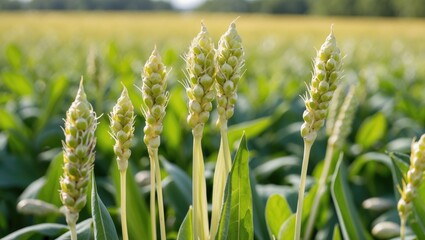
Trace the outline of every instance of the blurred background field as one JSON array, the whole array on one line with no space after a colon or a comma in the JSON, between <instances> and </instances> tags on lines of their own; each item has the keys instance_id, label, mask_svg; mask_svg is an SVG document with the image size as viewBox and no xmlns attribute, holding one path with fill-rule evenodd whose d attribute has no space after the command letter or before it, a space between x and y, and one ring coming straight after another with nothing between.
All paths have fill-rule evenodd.
<instances>
[{"instance_id":1,"label":"blurred background field","mask_svg":"<svg viewBox=\"0 0 425 240\"><path fill-rule=\"evenodd\" d=\"M262 205L269 194L277 192L295 198L302 154L302 140L299 133L304 107L300 96L306 91L305 82L310 82L313 57L333 25L337 41L344 56L344 77L342 82L361 85L363 96L345 152L356 203L363 216L365 226L369 229L377 215L361 208L361 201L371 197L382 196L390 198L396 208L390 170L374 158L364 161L365 157L390 151L409 152L412 139L425 131L425 44L425 19L406 19L299 16L281 16L261 14L96 12L0 12L0 237L41 220L16 213L16 203L23 197L37 197L37 181L44 177L51 161L61 152L63 118L75 95L80 77L84 77L87 95L100 117L97 133L98 138L95 167L101 197L112 213L116 213L115 191L111 182L110 168L115 165L107 117L121 91L120 81L127 86L137 113L135 138L132 149L131 166L143 193L147 197L145 186L149 161L143 141L144 120L140 113L141 94L137 88L141 86L141 69L156 44L170 72L168 80L171 97L166 116L160 154L170 162L175 164L190 176L191 168L191 133L185 122L187 113L185 91L180 83L184 78L184 55L192 38L199 32L201 19L205 23L215 43L233 20L239 16L237 27L244 44L246 55L246 71L239 88L239 96L235 115L230 122L230 141L235 144L243 129L247 131L251 159L250 164L257 183L257 189ZM217 116L213 113L203 142L209 188L212 182L212 170L219 145L219 133L214 124ZM191 198L176 200L165 191L169 231L177 231ZM310 176L324 155L326 138L323 132L313 148ZM172 189L171 180L166 180L164 188ZM56 204L59 197L57 191L53 197ZM93 74L93 63L100 74ZM53 220L63 222L62 217ZM262 233L255 234L261 240Z\"/></svg>"}]
</instances>

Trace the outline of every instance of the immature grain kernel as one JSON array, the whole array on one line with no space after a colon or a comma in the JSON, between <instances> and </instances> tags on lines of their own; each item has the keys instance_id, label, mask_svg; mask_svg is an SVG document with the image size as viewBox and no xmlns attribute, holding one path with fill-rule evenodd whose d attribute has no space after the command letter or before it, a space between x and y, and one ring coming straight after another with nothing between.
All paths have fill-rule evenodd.
<instances>
[{"instance_id":1,"label":"immature grain kernel","mask_svg":"<svg viewBox=\"0 0 425 240\"><path fill-rule=\"evenodd\" d=\"M209 104L213 99L215 94L212 87L214 82L215 65L214 54L214 45L208 33L206 26L202 24L200 33L196 36L192 42L188 52L185 57L186 61L186 69L188 78L185 83L186 91L189 98L189 115L187 119L188 124L193 128L197 126L202 126L208 121L210 112L212 108Z\"/></svg>"},{"instance_id":2,"label":"immature grain kernel","mask_svg":"<svg viewBox=\"0 0 425 240\"><path fill-rule=\"evenodd\" d=\"M142 76L142 90L144 105L143 112L146 122L144 141L147 146L151 148L158 148L160 144L160 135L162 131L162 122L165 115L165 111L168 100L168 92L166 91L167 85L167 73L166 68L162 61L160 54L155 47L151 55L145 65Z\"/></svg>"},{"instance_id":3,"label":"immature grain kernel","mask_svg":"<svg viewBox=\"0 0 425 240\"><path fill-rule=\"evenodd\" d=\"M115 140L114 151L115 155L117 156L118 168L121 171L126 170L128 165L128 160L131 154L130 148L132 139L134 134L134 108L132 103L129 97L128 92L125 86L123 84L123 90L120 97L118 99L116 104L113 108L113 110L110 114L111 134Z\"/></svg>"},{"instance_id":4,"label":"immature grain kernel","mask_svg":"<svg viewBox=\"0 0 425 240\"><path fill-rule=\"evenodd\" d=\"M336 44L336 40L331 30L331 32L321 47L314 62L314 71L311 83L308 88L308 92L304 99L306 105L306 109L304 115L312 116L312 117L305 119L305 121L301 128L301 134L305 141L312 142L315 140L318 130L323 126L330 100L331 100L338 83L338 81L341 69L340 55L340 51Z\"/></svg>"},{"instance_id":5,"label":"immature grain kernel","mask_svg":"<svg viewBox=\"0 0 425 240\"><path fill-rule=\"evenodd\" d=\"M411 212L413 201L417 194L417 189L419 189L422 180L424 175L425 167L425 133L417 142L413 142L411 147L410 166L407 175L406 182L403 183L403 187L400 191L401 197L397 205L399 214L402 224L402 229L404 229L403 223L404 225L408 217Z\"/></svg>"},{"instance_id":6,"label":"immature grain kernel","mask_svg":"<svg viewBox=\"0 0 425 240\"><path fill-rule=\"evenodd\" d=\"M243 71L244 63L244 51L242 45L242 41L236 30L236 26L234 22L232 22L229 27L226 33L222 35L219 41L215 57L217 63L216 70L216 87L219 118L217 123L219 123L229 119L233 116L235 103L237 98L237 86Z\"/></svg>"},{"instance_id":7,"label":"immature grain kernel","mask_svg":"<svg viewBox=\"0 0 425 240\"><path fill-rule=\"evenodd\" d=\"M65 126L64 130L65 136L65 140L63 143L63 155L64 161L63 170L63 174L60 180L60 187L61 185L60 196L61 200L66 209L67 220L68 224L74 224L78 219L79 213L86 203L86 195L87 187L90 176L89 172L91 171L95 158L94 150L96 142L95 131L97 124L97 120L96 115L91 105L88 101L83 86L83 80L81 80L78 92L74 101L71 105L66 114Z\"/></svg>"}]
</instances>

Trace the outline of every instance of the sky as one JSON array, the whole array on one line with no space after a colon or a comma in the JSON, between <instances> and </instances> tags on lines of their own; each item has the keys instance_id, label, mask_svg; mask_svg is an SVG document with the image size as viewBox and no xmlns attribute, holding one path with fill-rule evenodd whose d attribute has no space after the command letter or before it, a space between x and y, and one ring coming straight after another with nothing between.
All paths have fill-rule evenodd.
<instances>
[{"instance_id":1,"label":"sky","mask_svg":"<svg viewBox=\"0 0 425 240\"><path fill-rule=\"evenodd\" d=\"M206 0L170 0L171 3L175 8L185 10L192 9L198 6L204 2Z\"/></svg>"}]
</instances>

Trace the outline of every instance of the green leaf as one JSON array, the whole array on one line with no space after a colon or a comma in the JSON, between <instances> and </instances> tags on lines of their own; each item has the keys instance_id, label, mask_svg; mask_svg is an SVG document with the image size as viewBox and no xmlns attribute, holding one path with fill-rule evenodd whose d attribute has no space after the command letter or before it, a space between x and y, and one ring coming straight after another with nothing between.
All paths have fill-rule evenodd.
<instances>
[{"instance_id":1,"label":"green leaf","mask_svg":"<svg viewBox=\"0 0 425 240\"><path fill-rule=\"evenodd\" d=\"M93 236L93 222L91 218L90 218L81 222L76 226L77 238L79 239L90 240L94 239ZM70 240L71 238L70 230L56 239L57 240Z\"/></svg>"},{"instance_id":2,"label":"green leaf","mask_svg":"<svg viewBox=\"0 0 425 240\"><path fill-rule=\"evenodd\" d=\"M338 224L336 224L334 228L332 240L342 240L340 230Z\"/></svg>"},{"instance_id":3,"label":"green leaf","mask_svg":"<svg viewBox=\"0 0 425 240\"><path fill-rule=\"evenodd\" d=\"M253 229L253 224L252 203L248 161L249 159L246 138L243 134L230 174L227 179L223 208L222 209L218 233L216 239L244 239L249 240L254 238Z\"/></svg>"},{"instance_id":4,"label":"green leaf","mask_svg":"<svg viewBox=\"0 0 425 240\"><path fill-rule=\"evenodd\" d=\"M39 224L23 228L16 231L2 238L4 240L24 240L33 238L36 236L45 236L54 237L64 233L64 232L68 231L68 227L65 225L61 224L47 223L42 223L44 224Z\"/></svg>"},{"instance_id":5,"label":"green leaf","mask_svg":"<svg viewBox=\"0 0 425 240\"><path fill-rule=\"evenodd\" d=\"M277 239L282 240L290 239L294 239L295 237L295 226L296 214L293 214L284 222L279 230L279 234Z\"/></svg>"},{"instance_id":6,"label":"green leaf","mask_svg":"<svg viewBox=\"0 0 425 240\"><path fill-rule=\"evenodd\" d=\"M91 198L92 216L94 224L94 237L96 240L111 239L119 239L112 219L108 211L98 195L97 190L94 174L92 172L92 190L91 194L92 194Z\"/></svg>"},{"instance_id":7,"label":"green leaf","mask_svg":"<svg viewBox=\"0 0 425 240\"><path fill-rule=\"evenodd\" d=\"M343 165L343 159L341 155L338 161L337 166L335 170L331 184L331 190L332 198L335 204L335 207L341 228L344 239L371 239L370 235L366 232L359 217L358 212L353 202L351 192L349 191L350 187L347 182L347 174L346 169Z\"/></svg>"},{"instance_id":8,"label":"green leaf","mask_svg":"<svg viewBox=\"0 0 425 240\"><path fill-rule=\"evenodd\" d=\"M228 135L229 145L231 149L235 142L243 133L244 133L251 138L252 138L260 134L269 127L272 123L273 118L271 116L267 117L260 118L250 121L243 122L235 125L230 126L228 130Z\"/></svg>"},{"instance_id":9,"label":"green leaf","mask_svg":"<svg viewBox=\"0 0 425 240\"><path fill-rule=\"evenodd\" d=\"M37 130L39 130L43 128L49 119L51 119L54 115L59 106L61 105L62 101L66 95L67 94L63 94L66 90L68 86L68 81L65 77L61 76L53 81L48 85L48 89L46 91L47 94L45 98L45 103L47 104L43 107L43 111L42 113L38 119L37 124Z\"/></svg>"},{"instance_id":10,"label":"green leaf","mask_svg":"<svg viewBox=\"0 0 425 240\"><path fill-rule=\"evenodd\" d=\"M183 221L179 229L178 234L176 240L191 240L193 239L192 220L192 206L190 206L186 216Z\"/></svg>"},{"instance_id":11,"label":"green leaf","mask_svg":"<svg viewBox=\"0 0 425 240\"><path fill-rule=\"evenodd\" d=\"M271 238L275 237L276 239L279 235L279 232L282 225L292 214L292 212L285 198L278 194L273 194L268 200L266 206L265 217L266 215L266 220L269 232Z\"/></svg>"},{"instance_id":12,"label":"green leaf","mask_svg":"<svg viewBox=\"0 0 425 240\"><path fill-rule=\"evenodd\" d=\"M356 137L356 143L360 145L364 148L366 149L372 146L385 136L387 127L387 122L385 116L380 112L368 118L363 122L358 131Z\"/></svg>"},{"instance_id":13,"label":"green leaf","mask_svg":"<svg viewBox=\"0 0 425 240\"><path fill-rule=\"evenodd\" d=\"M9 44L6 49L6 56L9 63L12 67L16 69L20 69L22 64L22 52L16 44Z\"/></svg>"},{"instance_id":14,"label":"green leaf","mask_svg":"<svg viewBox=\"0 0 425 240\"><path fill-rule=\"evenodd\" d=\"M170 204L174 209L176 213L176 220L177 224L182 222L185 217L187 213L187 210L191 204L192 200L192 183L190 177L181 169L177 165L173 164L162 158L161 159L162 164L165 170L169 175L162 182L164 193L164 197L166 202Z\"/></svg>"},{"instance_id":15,"label":"green leaf","mask_svg":"<svg viewBox=\"0 0 425 240\"><path fill-rule=\"evenodd\" d=\"M127 215L128 229L129 239L151 239L151 227L150 216L146 204L145 199L143 199L140 191L135 180L132 169L130 163L127 172L126 176L127 188L127 210L128 208ZM120 204L120 175L115 162L111 163L111 176L112 176L116 191L115 198L117 203Z\"/></svg>"},{"instance_id":16,"label":"green leaf","mask_svg":"<svg viewBox=\"0 0 425 240\"><path fill-rule=\"evenodd\" d=\"M31 83L25 76L17 72L3 72L2 77L2 79L4 83L10 90L18 95L23 96L30 95L33 93L33 89L34 89Z\"/></svg>"},{"instance_id":17,"label":"green leaf","mask_svg":"<svg viewBox=\"0 0 425 240\"><path fill-rule=\"evenodd\" d=\"M63 167L63 154L61 151L51 162L45 176L46 181L39 193L37 197L39 199L50 203L55 205L59 207L62 205L59 192L60 188L60 178L63 172L62 165Z\"/></svg>"}]
</instances>

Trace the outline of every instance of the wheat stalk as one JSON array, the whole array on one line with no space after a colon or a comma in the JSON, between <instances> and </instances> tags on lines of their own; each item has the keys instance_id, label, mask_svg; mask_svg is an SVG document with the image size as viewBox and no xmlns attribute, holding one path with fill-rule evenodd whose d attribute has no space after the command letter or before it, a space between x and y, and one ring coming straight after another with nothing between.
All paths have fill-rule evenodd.
<instances>
[{"instance_id":1,"label":"wheat stalk","mask_svg":"<svg viewBox=\"0 0 425 240\"><path fill-rule=\"evenodd\" d=\"M90 179L90 175L95 158L94 150L96 142L95 131L97 124L97 120L96 115L91 105L88 101L83 86L83 80L81 77L80 85L75 99L68 110L66 116L64 132L65 136L65 141L63 141L63 155L64 161L63 170L63 174L60 180L60 198L65 208L65 212L66 220L70 228L72 240L77 240L75 225L79 217L79 213L86 204L86 195L87 189Z\"/></svg>"},{"instance_id":2,"label":"wheat stalk","mask_svg":"<svg viewBox=\"0 0 425 240\"><path fill-rule=\"evenodd\" d=\"M331 32L328 36L318 52L314 62L314 71L311 83L308 87L308 92L304 98L306 109L303 115L304 122L301 128L301 135L304 141L304 150L298 198L296 217L296 224L295 239L299 240L301 236L301 232L302 210L304 199L305 182L307 175L308 164L311 148L317 136L318 131L323 127L328 108L329 103L333 96L333 94L337 87L338 81L340 76L341 60L339 48L336 45L336 41L331 28Z\"/></svg>"},{"instance_id":3,"label":"wheat stalk","mask_svg":"<svg viewBox=\"0 0 425 240\"><path fill-rule=\"evenodd\" d=\"M120 191L121 205L120 209L121 213L122 235L124 240L128 240L127 222L126 215L126 173L131 152L130 148L134 133L134 122L135 118L133 105L129 97L128 92L124 85L121 95L117 101L116 105L113 107L113 111L110 113L111 133L115 141L114 152L117 157L117 163L120 174L120 182L121 186Z\"/></svg>"},{"instance_id":4,"label":"wheat stalk","mask_svg":"<svg viewBox=\"0 0 425 240\"><path fill-rule=\"evenodd\" d=\"M201 142L205 123L208 121L212 107L212 100L214 99L215 93L213 89L215 69L214 50L214 46L206 27L202 22L201 30L199 34L194 38L185 57L187 78L184 84L189 100L189 113L187 121L192 130L193 138L193 230L193 239L209 239L208 218L207 208L206 185L204 171L204 163Z\"/></svg>"},{"instance_id":5,"label":"wheat stalk","mask_svg":"<svg viewBox=\"0 0 425 240\"><path fill-rule=\"evenodd\" d=\"M150 206L151 208L152 233L153 239L156 239L155 196L155 185L156 187L160 224L161 239L166 239L165 217L164 215L162 189L160 168L158 156L158 149L160 145L160 134L162 133L163 125L163 119L165 115L165 111L169 98L167 90L166 92L167 84L167 73L165 65L162 62L161 56L155 47L144 67L142 77L142 90L144 106L142 111L146 121L146 124L144 130L144 141L148 149L148 153L150 158L151 190Z\"/></svg>"},{"instance_id":6,"label":"wheat stalk","mask_svg":"<svg viewBox=\"0 0 425 240\"><path fill-rule=\"evenodd\" d=\"M244 64L244 51L242 47L242 41L237 31L235 22L232 22L227 30L221 37L219 41L215 57L216 61L216 78L217 110L219 117L216 124L220 127L221 138L219 151L216 165L214 175L211 222L210 233L210 238L215 239L218 227L227 176L231 168L231 159L227 133L228 125L228 120L233 116L235 104L237 100L237 89L239 81L241 77Z\"/></svg>"}]
</instances>

